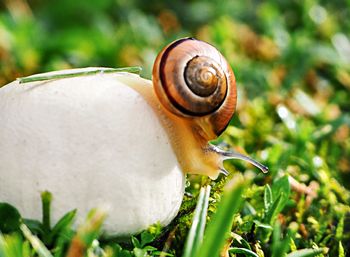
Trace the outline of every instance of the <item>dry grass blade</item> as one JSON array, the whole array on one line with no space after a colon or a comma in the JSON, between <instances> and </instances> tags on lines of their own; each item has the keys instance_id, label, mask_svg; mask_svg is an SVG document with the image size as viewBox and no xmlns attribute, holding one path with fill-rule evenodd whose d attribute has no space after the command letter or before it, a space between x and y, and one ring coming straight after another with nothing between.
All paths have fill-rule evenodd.
<instances>
[{"instance_id":1,"label":"dry grass blade","mask_svg":"<svg viewBox=\"0 0 350 257\"><path fill-rule=\"evenodd\" d=\"M93 209L89 214L85 223L79 228L77 233L72 240L70 247L67 254L67 257L76 257L83 256L92 243L99 235L102 224L106 216L106 212L100 209Z\"/></svg>"},{"instance_id":2,"label":"dry grass blade","mask_svg":"<svg viewBox=\"0 0 350 257\"><path fill-rule=\"evenodd\" d=\"M40 257L53 257L49 250L45 247L45 246L37 237L32 234L26 225L22 224L20 227L21 230L26 239L28 240L36 252Z\"/></svg>"}]
</instances>

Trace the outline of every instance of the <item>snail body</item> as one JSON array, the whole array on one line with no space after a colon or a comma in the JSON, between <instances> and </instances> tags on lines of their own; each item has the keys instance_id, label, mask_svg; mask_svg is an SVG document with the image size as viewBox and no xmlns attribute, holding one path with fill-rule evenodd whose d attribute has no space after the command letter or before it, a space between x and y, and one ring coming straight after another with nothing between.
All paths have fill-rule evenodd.
<instances>
[{"instance_id":1,"label":"snail body","mask_svg":"<svg viewBox=\"0 0 350 257\"><path fill-rule=\"evenodd\" d=\"M225 152L207 143L224 130L232 116L236 105L236 91L234 75L228 64L217 50L209 44L192 39L181 39L169 45L157 57L153 71L153 82L126 72L106 73L111 69L99 68L87 68L75 70L68 70L36 75L14 81L0 89L0 202L7 202L17 207L25 218L41 219L40 192L47 190L53 194L53 221L57 221L67 211L77 208L80 219L92 208L105 204L111 207L104 228L109 234L118 235L134 234L157 222L166 225L177 215L183 197L186 173L203 174L215 178L221 173L225 173L222 163L225 158L236 158L245 159L255 164L250 158L233 152ZM79 76L92 71L99 71L93 75ZM187 93L195 94L183 97ZM182 87L189 84L189 88Z\"/></svg>"},{"instance_id":2,"label":"snail body","mask_svg":"<svg viewBox=\"0 0 350 257\"><path fill-rule=\"evenodd\" d=\"M175 124L182 124L181 129L174 134L178 139L172 141L177 144L174 148L177 153L178 159L184 171L188 173L194 173L207 175L214 179L218 176L223 169L222 162L222 158L208 145L208 141L216 138L222 133L229 123L235 110L237 98L235 77L229 65L225 59L216 48L207 43L190 38L185 38L174 42L163 49L156 59L153 71L153 78L154 88L159 100L170 118L175 120Z\"/></svg>"}]
</instances>

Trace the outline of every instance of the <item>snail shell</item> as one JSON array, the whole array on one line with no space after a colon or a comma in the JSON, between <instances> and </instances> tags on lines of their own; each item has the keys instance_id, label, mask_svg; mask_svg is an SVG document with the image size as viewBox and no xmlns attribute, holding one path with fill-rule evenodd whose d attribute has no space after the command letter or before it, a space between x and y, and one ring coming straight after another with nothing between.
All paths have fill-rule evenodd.
<instances>
[{"instance_id":1,"label":"snail shell","mask_svg":"<svg viewBox=\"0 0 350 257\"><path fill-rule=\"evenodd\" d=\"M175 115L184 117L190 119L206 120L205 124L203 129L207 135L206 140L212 140L224 131L232 117L235 110L237 99L236 84L233 72L226 60L216 48L209 44L192 38L185 38L176 41L170 44L162 50L156 59L153 70L153 78L154 88L159 100L166 109Z\"/></svg>"}]
</instances>

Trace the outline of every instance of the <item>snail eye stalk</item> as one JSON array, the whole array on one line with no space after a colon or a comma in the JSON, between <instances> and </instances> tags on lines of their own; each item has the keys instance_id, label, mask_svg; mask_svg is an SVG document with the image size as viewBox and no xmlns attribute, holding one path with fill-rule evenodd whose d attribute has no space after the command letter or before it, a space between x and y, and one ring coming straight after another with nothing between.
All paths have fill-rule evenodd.
<instances>
[{"instance_id":1,"label":"snail eye stalk","mask_svg":"<svg viewBox=\"0 0 350 257\"><path fill-rule=\"evenodd\" d=\"M243 160L250 163L259 169L264 173L266 173L269 171L268 167L251 158L247 156L234 151L225 151L213 145L209 144L209 148L211 152L212 151L218 154L222 159L222 160L233 159L238 159ZM227 175L227 171L223 168L220 168L221 173Z\"/></svg>"}]
</instances>

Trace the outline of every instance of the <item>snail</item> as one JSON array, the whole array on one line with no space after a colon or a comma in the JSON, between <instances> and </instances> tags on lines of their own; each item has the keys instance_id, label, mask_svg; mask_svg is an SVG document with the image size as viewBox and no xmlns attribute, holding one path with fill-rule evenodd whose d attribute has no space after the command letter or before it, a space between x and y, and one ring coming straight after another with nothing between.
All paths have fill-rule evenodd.
<instances>
[{"instance_id":1,"label":"snail","mask_svg":"<svg viewBox=\"0 0 350 257\"><path fill-rule=\"evenodd\" d=\"M128 235L136 233L157 222L166 225L175 217L180 207L184 193L186 173L204 174L214 179L221 173L227 174L222 163L226 158L237 158L247 160L263 170L267 168L246 156L233 152L226 152L209 143L224 131L235 110L237 94L234 74L224 57L210 44L191 38L185 38L176 41L164 48L156 59L153 70L153 82L121 69L101 68L87 68L59 71L35 75L19 79L0 88L0 202L7 202L17 207L24 217L32 219L41 219L40 192L46 190L53 193L52 218L55 223L66 211L78 208L78 223L90 209L105 204L111 207L104 226L106 233L116 235Z\"/></svg>"}]
</instances>

